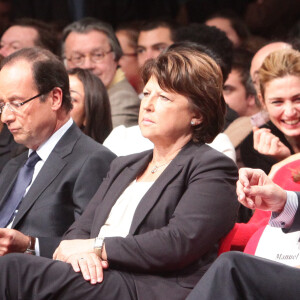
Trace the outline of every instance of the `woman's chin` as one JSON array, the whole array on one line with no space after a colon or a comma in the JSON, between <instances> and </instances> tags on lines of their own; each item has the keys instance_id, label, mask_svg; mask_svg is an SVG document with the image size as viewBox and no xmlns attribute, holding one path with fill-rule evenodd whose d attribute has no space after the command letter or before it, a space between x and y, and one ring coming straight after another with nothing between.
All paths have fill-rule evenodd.
<instances>
[{"instance_id":1,"label":"woman's chin","mask_svg":"<svg viewBox=\"0 0 300 300\"><path fill-rule=\"evenodd\" d=\"M280 129L283 133L285 136L294 138L299 137L300 137L300 128L289 129L287 128L280 128Z\"/></svg>"}]
</instances>

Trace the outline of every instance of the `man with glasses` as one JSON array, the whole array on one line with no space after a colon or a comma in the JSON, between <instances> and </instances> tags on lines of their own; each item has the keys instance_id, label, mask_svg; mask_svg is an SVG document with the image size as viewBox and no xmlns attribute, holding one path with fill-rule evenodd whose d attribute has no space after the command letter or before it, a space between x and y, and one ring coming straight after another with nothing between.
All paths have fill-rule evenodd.
<instances>
[{"instance_id":1,"label":"man with glasses","mask_svg":"<svg viewBox=\"0 0 300 300\"><path fill-rule=\"evenodd\" d=\"M122 55L122 50L113 30L110 25L92 18L85 18L68 25L63 32L63 43L62 48L65 64L68 69L78 67L92 71L96 76L100 78L106 87L108 92L111 108L113 127L121 125L130 126L137 124L139 107L139 100L137 95L133 88L126 79L124 74L119 67L118 63Z\"/></svg>"},{"instance_id":2,"label":"man with glasses","mask_svg":"<svg viewBox=\"0 0 300 300\"><path fill-rule=\"evenodd\" d=\"M0 256L12 252L24 252L51 257L63 234L66 230L82 213L85 207L97 189L108 170L110 163L115 157L111 152L82 133L70 117L72 106L70 98L68 75L63 65L50 51L37 48L24 48L4 59L0 72L0 110L2 122L6 124L16 142L22 144L30 150L18 156L7 163L0 175Z\"/></svg>"},{"instance_id":3,"label":"man with glasses","mask_svg":"<svg viewBox=\"0 0 300 300\"><path fill-rule=\"evenodd\" d=\"M7 28L1 37L0 42L0 57L6 57L16 51L26 47L34 47L36 46L47 49L57 54L59 46L59 43L56 32L52 26L43 22L44 21L26 18L14 20L13 24ZM26 150L26 148L15 143L13 138L6 126L0 122L0 172L7 161Z\"/></svg>"}]
</instances>

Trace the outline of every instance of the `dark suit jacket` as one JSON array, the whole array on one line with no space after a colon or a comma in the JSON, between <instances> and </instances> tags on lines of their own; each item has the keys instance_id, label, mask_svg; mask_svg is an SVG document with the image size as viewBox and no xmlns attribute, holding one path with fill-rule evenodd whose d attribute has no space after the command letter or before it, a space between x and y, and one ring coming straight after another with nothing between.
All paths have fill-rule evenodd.
<instances>
[{"instance_id":1,"label":"dark suit jacket","mask_svg":"<svg viewBox=\"0 0 300 300\"><path fill-rule=\"evenodd\" d=\"M233 161L217 151L204 144L199 145L191 142L186 145L169 165L144 196L135 211L129 234L126 238L118 237L111 237L104 239L110 268L121 270L132 273L139 299L184 299L190 290L198 281L216 257L218 248L218 242L234 225L238 204L236 199L235 186L237 178L237 170ZM119 158L112 163L110 171L84 213L70 228L63 239L88 238L93 238L97 236L101 227L105 222L112 207L125 188L146 168L152 157L152 150L141 153Z\"/></svg>"},{"instance_id":2,"label":"dark suit jacket","mask_svg":"<svg viewBox=\"0 0 300 300\"><path fill-rule=\"evenodd\" d=\"M116 156L106 148L82 133L80 129L74 123L68 130L57 144L46 161L32 185L21 203L17 214L11 227L29 235L34 236L39 238L40 244L41 255L51 257L54 250L63 234L79 215L81 215L87 204L94 194L108 171L110 163ZM0 207L5 200L11 189L17 176L19 170L28 157L28 151L9 161L1 173L0 178Z\"/></svg>"},{"instance_id":3,"label":"dark suit jacket","mask_svg":"<svg viewBox=\"0 0 300 300\"><path fill-rule=\"evenodd\" d=\"M0 172L1 172L6 163L12 158L15 157L28 149L25 146L18 144L15 142L13 136L8 129L6 125L7 124L3 124L3 127L0 133Z\"/></svg>"}]
</instances>

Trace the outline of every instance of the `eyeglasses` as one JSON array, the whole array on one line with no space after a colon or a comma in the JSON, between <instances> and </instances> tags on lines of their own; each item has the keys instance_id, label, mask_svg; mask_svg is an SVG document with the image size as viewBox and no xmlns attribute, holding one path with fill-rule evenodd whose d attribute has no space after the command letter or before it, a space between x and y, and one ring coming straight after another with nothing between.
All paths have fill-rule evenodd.
<instances>
[{"instance_id":1,"label":"eyeglasses","mask_svg":"<svg viewBox=\"0 0 300 300\"><path fill-rule=\"evenodd\" d=\"M88 55L78 54L73 54L71 57L67 58L66 59L71 62L75 65L77 66L81 66L84 62L87 56L89 57L90 61L97 64L98 63L102 62L106 55L114 51L110 50L106 52L101 50L100 50L93 52Z\"/></svg>"},{"instance_id":2,"label":"eyeglasses","mask_svg":"<svg viewBox=\"0 0 300 300\"><path fill-rule=\"evenodd\" d=\"M137 57L137 53L123 53L123 56L133 57Z\"/></svg>"},{"instance_id":3,"label":"eyeglasses","mask_svg":"<svg viewBox=\"0 0 300 300\"><path fill-rule=\"evenodd\" d=\"M45 94L46 93L41 93L37 95L26 100L22 102L18 102L18 100L12 101L14 102L2 103L0 105L0 114L2 114L6 105L10 110L10 111L14 112L18 112L19 108L25 104Z\"/></svg>"}]
</instances>

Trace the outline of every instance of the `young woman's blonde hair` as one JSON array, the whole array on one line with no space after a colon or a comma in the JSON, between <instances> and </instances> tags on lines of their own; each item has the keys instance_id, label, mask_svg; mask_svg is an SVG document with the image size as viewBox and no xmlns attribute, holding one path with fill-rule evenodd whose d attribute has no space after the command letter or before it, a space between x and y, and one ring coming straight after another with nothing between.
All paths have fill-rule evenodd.
<instances>
[{"instance_id":1,"label":"young woman's blonde hair","mask_svg":"<svg viewBox=\"0 0 300 300\"><path fill-rule=\"evenodd\" d=\"M264 102L265 87L267 83L275 79L284 77L289 76L296 76L300 78L300 52L296 50L292 49L284 49L282 50L274 51L266 57L259 71L259 76L260 88L261 96Z\"/></svg>"}]
</instances>

